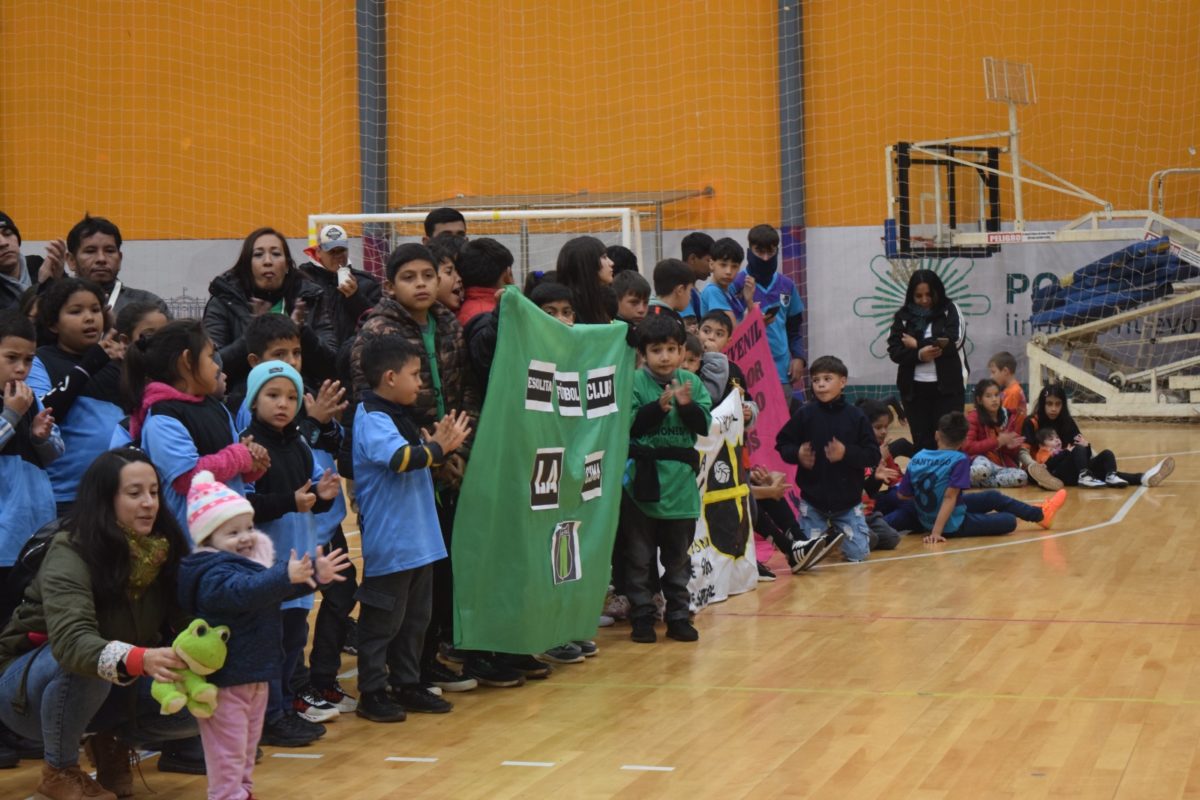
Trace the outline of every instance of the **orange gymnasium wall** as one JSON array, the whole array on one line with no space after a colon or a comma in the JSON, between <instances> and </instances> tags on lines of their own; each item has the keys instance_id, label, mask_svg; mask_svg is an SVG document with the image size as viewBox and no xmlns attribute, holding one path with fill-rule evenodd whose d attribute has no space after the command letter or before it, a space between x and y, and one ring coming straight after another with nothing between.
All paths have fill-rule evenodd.
<instances>
[{"instance_id":1,"label":"orange gymnasium wall","mask_svg":"<svg viewBox=\"0 0 1200 800\"><path fill-rule=\"evenodd\" d=\"M0 208L15 216L27 240L60 236L86 210L116 218L129 239L236 238L264 222L301 237L310 211L359 211L354 0L116 0L112 1L4 0L0 35ZM716 197L681 205L668 218L670 228L740 228L779 217L775 4L769 0L459 0L411 0L388 4L390 203L395 206L466 194L716 188ZM1003 128L1005 107L983 100L980 58L986 54L1034 63L1041 103L1021 113L1025 155L1123 207L1142 206L1148 173L1163 166L1196 166L1186 147L1200 144L1200 49L1184 45L1200 32L1187 0L1086 0L948 3L931 0L807 0L804 4L808 225L879 225L884 214L884 144ZM1089 209L1079 202L1031 189L1026 205L1029 219L1068 218Z\"/></svg>"},{"instance_id":2,"label":"orange gymnasium wall","mask_svg":"<svg viewBox=\"0 0 1200 800\"><path fill-rule=\"evenodd\" d=\"M805 0L808 226L879 225L886 213L884 145L1007 129L1007 106L984 100L982 56L1033 63L1039 103L1018 112L1023 156L1124 209L1144 208L1149 175L1157 169L1175 166L1200 167L1200 160L1187 148L1200 145L1200 29L1195 0L1006 0L1002 2L937 2L933 0ZM1037 188L1025 190L1026 219L1070 219L1097 207ZM1200 216L1193 180L1190 208L1168 208L1168 214ZM1004 189L1004 219L1012 220L1011 191Z\"/></svg>"},{"instance_id":3,"label":"orange gymnasium wall","mask_svg":"<svg viewBox=\"0 0 1200 800\"><path fill-rule=\"evenodd\" d=\"M85 210L115 219L128 239L239 238L261 224L276 225L289 235L304 236L307 213L320 208L358 206L358 167L353 4L279 0L120 0L88 2L53 0L3 0L0 26L0 207L15 218L25 239L61 238Z\"/></svg>"}]
</instances>

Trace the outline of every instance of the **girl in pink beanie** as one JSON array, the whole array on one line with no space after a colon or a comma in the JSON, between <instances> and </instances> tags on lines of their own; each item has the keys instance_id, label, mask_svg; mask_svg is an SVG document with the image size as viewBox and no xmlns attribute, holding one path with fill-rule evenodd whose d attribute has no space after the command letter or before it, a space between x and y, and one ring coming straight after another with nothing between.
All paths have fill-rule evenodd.
<instances>
[{"instance_id":1,"label":"girl in pink beanie","mask_svg":"<svg viewBox=\"0 0 1200 800\"><path fill-rule=\"evenodd\" d=\"M275 563L271 539L254 528L254 511L246 499L215 479L209 471L195 473L187 498L187 521L196 550L179 565L179 601L186 612L215 625L227 625L231 632L225 666L207 679L218 687L218 699L213 717L199 721L206 762L209 800L245 800L252 797L252 772L266 707L269 680L278 676L282 667L282 652L263 643L280 641L282 633L281 602L315 591L318 585L346 579L338 573L350 567L349 557L341 550L298 558L294 549L288 559Z\"/></svg>"}]
</instances>

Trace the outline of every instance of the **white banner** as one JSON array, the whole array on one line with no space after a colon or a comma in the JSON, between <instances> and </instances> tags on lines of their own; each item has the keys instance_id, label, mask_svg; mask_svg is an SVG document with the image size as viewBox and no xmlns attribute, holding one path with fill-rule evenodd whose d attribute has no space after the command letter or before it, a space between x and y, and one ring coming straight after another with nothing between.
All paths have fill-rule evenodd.
<instances>
[{"instance_id":1,"label":"white banner","mask_svg":"<svg viewBox=\"0 0 1200 800\"><path fill-rule=\"evenodd\" d=\"M757 569L751 527L747 470L741 459L744 431L740 390L735 390L713 410L709 435L698 439L696 445L701 457L698 484L703 500L701 517L697 520L695 537L689 552L691 557L691 578L688 585L691 611L698 612L707 605L757 588Z\"/></svg>"}]
</instances>

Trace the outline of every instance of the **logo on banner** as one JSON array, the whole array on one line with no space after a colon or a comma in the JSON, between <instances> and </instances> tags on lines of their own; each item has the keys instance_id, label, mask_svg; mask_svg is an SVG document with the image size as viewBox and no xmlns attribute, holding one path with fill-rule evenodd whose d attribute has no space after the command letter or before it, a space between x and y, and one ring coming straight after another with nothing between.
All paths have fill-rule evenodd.
<instances>
[{"instance_id":1,"label":"logo on banner","mask_svg":"<svg viewBox=\"0 0 1200 800\"><path fill-rule=\"evenodd\" d=\"M579 376L579 372L556 372L554 377L557 391L559 414L563 416L584 416Z\"/></svg>"},{"instance_id":2,"label":"logo on banner","mask_svg":"<svg viewBox=\"0 0 1200 800\"><path fill-rule=\"evenodd\" d=\"M531 360L528 367L525 406L526 410L553 413L554 409L553 401L555 378L555 364L536 360Z\"/></svg>"},{"instance_id":3,"label":"logo on banner","mask_svg":"<svg viewBox=\"0 0 1200 800\"><path fill-rule=\"evenodd\" d=\"M581 497L584 502L601 496L602 488L602 461L605 451L599 451L586 455L584 466L584 478L582 486Z\"/></svg>"},{"instance_id":4,"label":"logo on banner","mask_svg":"<svg viewBox=\"0 0 1200 800\"><path fill-rule=\"evenodd\" d=\"M548 448L536 450L530 486L531 510L555 509L559 507L559 489L562 472L564 448Z\"/></svg>"},{"instance_id":5,"label":"logo on banner","mask_svg":"<svg viewBox=\"0 0 1200 800\"><path fill-rule=\"evenodd\" d=\"M615 393L615 366L608 366L588 371L586 383L587 411L587 418L592 419L618 412Z\"/></svg>"},{"instance_id":6,"label":"logo on banner","mask_svg":"<svg viewBox=\"0 0 1200 800\"><path fill-rule=\"evenodd\" d=\"M581 523L574 519L557 523L552 535L551 550L551 558L554 584L558 585L567 582L580 580L582 576L578 534Z\"/></svg>"}]
</instances>

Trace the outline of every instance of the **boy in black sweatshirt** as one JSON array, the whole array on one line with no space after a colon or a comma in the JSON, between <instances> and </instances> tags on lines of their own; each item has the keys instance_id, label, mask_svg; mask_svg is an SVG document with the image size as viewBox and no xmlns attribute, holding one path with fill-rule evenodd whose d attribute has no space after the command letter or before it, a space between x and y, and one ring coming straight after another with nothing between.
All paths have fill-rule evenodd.
<instances>
[{"instance_id":1,"label":"boy in black sweatshirt","mask_svg":"<svg viewBox=\"0 0 1200 800\"><path fill-rule=\"evenodd\" d=\"M879 463L880 451L869 421L861 410L846 402L842 394L848 379L848 370L839 358L825 355L813 362L809 370L815 398L798 409L778 435L775 448L786 462L798 465L796 483L801 490L802 500L799 515L804 538L794 545L795 564L791 567L794 573L812 568L840 542L844 557L850 561L864 561L869 553L869 533L861 507L862 477L866 469Z\"/></svg>"}]
</instances>

